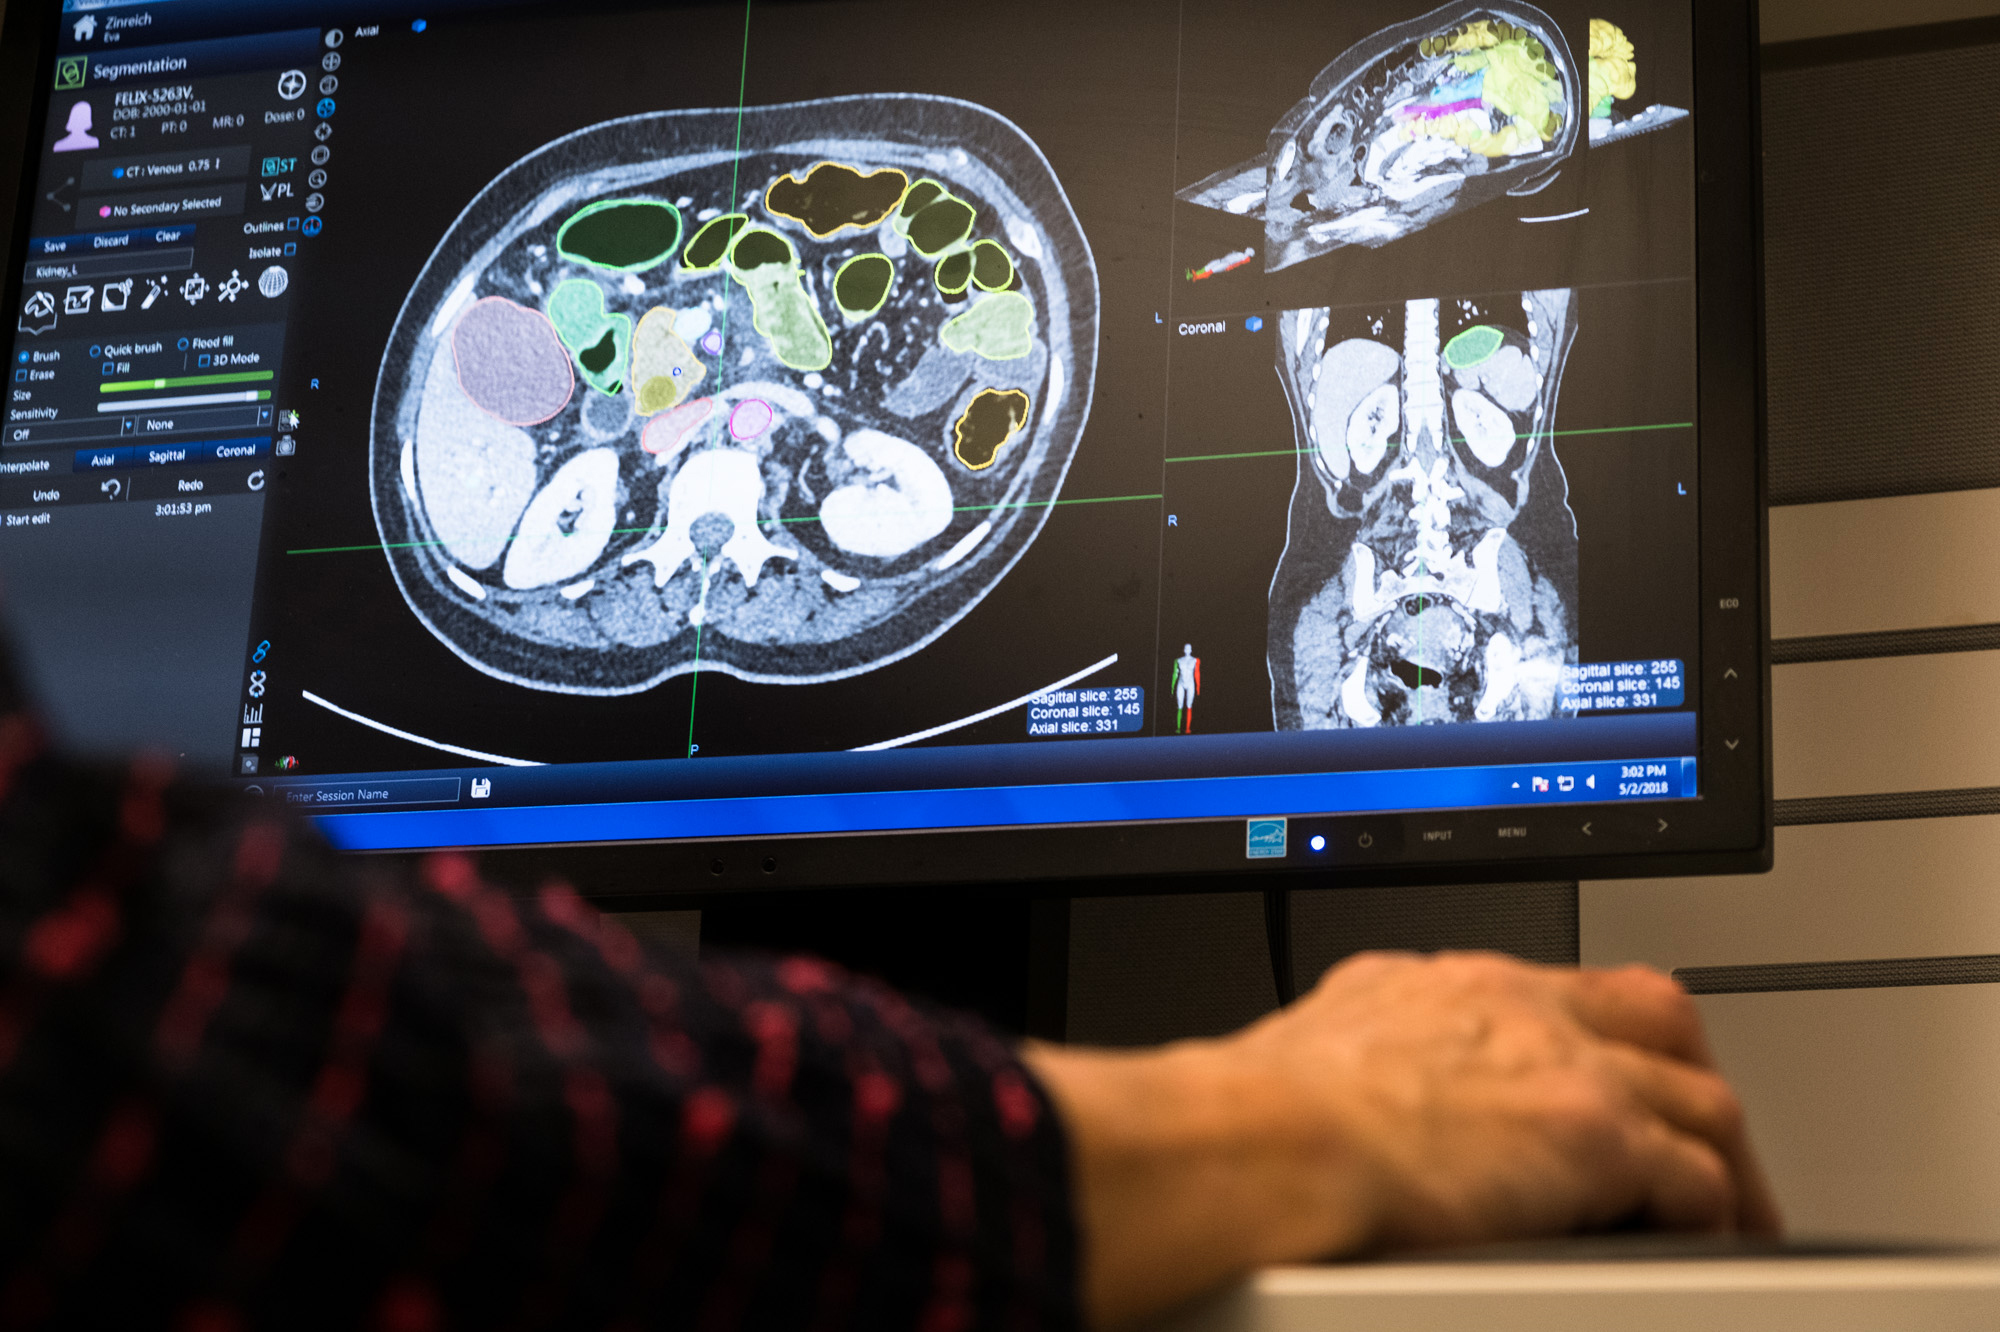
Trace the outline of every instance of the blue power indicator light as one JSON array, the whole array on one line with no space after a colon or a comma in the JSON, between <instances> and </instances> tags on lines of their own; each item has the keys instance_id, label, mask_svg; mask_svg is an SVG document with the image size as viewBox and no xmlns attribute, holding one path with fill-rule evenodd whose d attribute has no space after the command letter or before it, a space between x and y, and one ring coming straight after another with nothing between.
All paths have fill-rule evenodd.
<instances>
[{"instance_id":1,"label":"blue power indicator light","mask_svg":"<svg viewBox=\"0 0 2000 1332\"><path fill-rule=\"evenodd\" d=\"M1310 848L1313 852L1323 852L1327 846L1326 839L1323 835L1315 835L1310 838L1309 844Z\"/></svg>"},{"instance_id":2,"label":"blue power indicator light","mask_svg":"<svg viewBox=\"0 0 2000 1332\"><path fill-rule=\"evenodd\" d=\"M425 31L427 27L427 20L420 18L413 21L412 26L412 32L421 33Z\"/></svg>"}]
</instances>

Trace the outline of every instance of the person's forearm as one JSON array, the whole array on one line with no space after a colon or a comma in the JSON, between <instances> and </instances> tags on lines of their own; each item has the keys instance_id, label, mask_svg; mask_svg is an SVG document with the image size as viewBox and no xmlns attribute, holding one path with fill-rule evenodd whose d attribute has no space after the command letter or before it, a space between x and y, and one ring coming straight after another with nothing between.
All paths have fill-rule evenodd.
<instances>
[{"instance_id":1,"label":"person's forearm","mask_svg":"<svg viewBox=\"0 0 2000 1332\"><path fill-rule=\"evenodd\" d=\"M1093 1328L1120 1327L1164 1310L1260 1265L1351 1250L1365 1242L1370 1224L1364 1168L1327 1125L1306 1126L1295 1113L1271 1114L1276 1103L1242 1061L1225 1058L1217 1042L1188 1042L1141 1054L1032 1045L1024 1054L1069 1124L1078 1222L1082 1237L1084 1310Z\"/></svg>"}]
</instances>

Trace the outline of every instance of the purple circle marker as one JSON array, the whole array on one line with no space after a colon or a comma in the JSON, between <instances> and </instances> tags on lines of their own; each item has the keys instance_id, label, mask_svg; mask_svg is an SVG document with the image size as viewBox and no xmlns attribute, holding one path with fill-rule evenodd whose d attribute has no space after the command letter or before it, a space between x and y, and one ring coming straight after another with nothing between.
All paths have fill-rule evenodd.
<instances>
[{"instance_id":1,"label":"purple circle marker","mask_svg":"<svg viewBox=\"0 0 2000 1332\"><path fill-rule=\"evenodd\" d=\"M524 426L543 423L558 414L569 401L574 389L574 377L567 354L547 316L501 297L487 297L468 309L453 329L452 346L460 384L469 399L489 415L509 425Z\"/></svg>"},{"instance_id":2,"label":"purple circle marker","mask_svg":"<svg viewBox=\"0 0 2000 1332\"><path fill-rule=\"evenodd\" d=\"M712 356L720 356L723 346L723 339L719 330L711 330L700 340L699 347Z\"/></svg>"},{"instance_id":3,"label":"purple circle marker","mask_svg":"<svg viewBox=\"0 0 2000 1332\"><path fill-rule=\"evenodd\" d=\"M740 442L748 442L762 435L769 429L774 415L771 407L764 401L757 399L745 399L736 405L729 419L729 430L733 438Z\"/></svg>"}]
</instances>

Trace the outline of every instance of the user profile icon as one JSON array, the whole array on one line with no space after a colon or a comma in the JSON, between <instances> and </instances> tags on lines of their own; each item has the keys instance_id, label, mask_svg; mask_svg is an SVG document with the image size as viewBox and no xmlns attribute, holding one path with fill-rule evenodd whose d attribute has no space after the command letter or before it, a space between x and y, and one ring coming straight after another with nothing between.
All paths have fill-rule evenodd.
<instances>
[{"instance_id":1,"label":"user profile icon","mask_svg":"<svg viewBox=\"0 0 2000 1332\"><path fill-rule=\"evenodd\" d=\"M100 145L100 140L92 134L94 117L92 107L88 101L78 101L72 106L66 121L66 134L54 144L53 152L70 152L97 149Z\"/></svg>"}]
</instances>

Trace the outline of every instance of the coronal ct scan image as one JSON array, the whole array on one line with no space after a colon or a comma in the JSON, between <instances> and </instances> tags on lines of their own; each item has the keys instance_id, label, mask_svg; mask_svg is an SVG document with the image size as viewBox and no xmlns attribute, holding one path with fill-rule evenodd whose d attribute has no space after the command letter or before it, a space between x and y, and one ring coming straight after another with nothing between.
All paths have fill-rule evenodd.
<instances>
[{"instance_id":1,"label":"coronal ct scan image","mask_svg":"<svg viewBox=\"0 0 2000 1332\"><path fill-rule=\"evenodd\" d=\"M1489 299L1419 299L1381 310L1291 309L1277 320L1278 368L1296 427L1298 462L1284 551L1271 582L1269 650L1274 723L1281 731L1559 717L1562 668L1577 661L1578 530L1553 430L1564 365L1578 332L1574 292L1560 288Z\"/></svg>"},{"instance_id":2,"label":"coronal ct scan image","mask_svg":"<svg viewBox=\"0 0 2000 1332\"><path fill-rule=\"evenodd\" d=\"M1581 143L1606 144L1684 118L1686 111L1656 104L1633 114L1619 105L1637 94L1637 56L1627 35L1610 20L1590 19L1588 52L1580 63L1555 18L1529 3L1460 3L1378 30L1330 60L1298 102L1271 128L1264 152L1179 190L1182 201L1265 223L1264 269L1272 273L1346 246L1380 247L1504 195L1533 196L1554 182Z\"/></svg>"},{"instance_id":3,"label":"coronal ct scan image","mask_svg":"<svg viewBox=\"0 0 2000 1332\"><path fill-rule=\"evenodd\" d=\"M882 94L723 110L669 111L614 120L561 137L508 168L475 197L437 246L406 299L380 366L372 417L371 478L375 523L407 606L452 651L486 674L535 689L582 694L631 694L697 668L761 682L806 683L858 675L919 650L973 609L1036 540L1088 420L1096 366L1099 301L1095 262L1061 185L1034 142L985 107L938 96Z\"/></svg>"}]
</instances>

